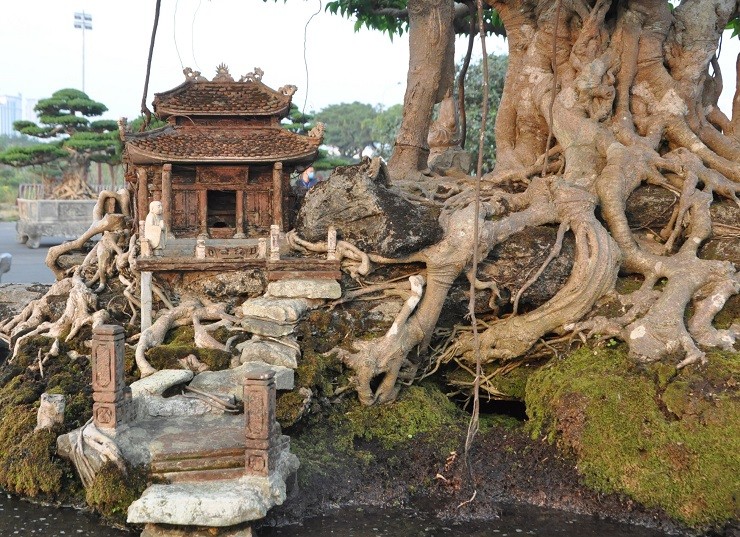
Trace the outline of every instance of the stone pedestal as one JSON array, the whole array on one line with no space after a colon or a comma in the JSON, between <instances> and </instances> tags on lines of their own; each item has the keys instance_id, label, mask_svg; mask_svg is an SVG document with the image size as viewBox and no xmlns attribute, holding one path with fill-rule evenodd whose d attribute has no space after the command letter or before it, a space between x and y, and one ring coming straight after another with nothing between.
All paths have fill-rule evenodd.
<instances>
[{"instance_id":1,"label":"stone pedestal","mask_svg":"<svg viewBox=\"0 0 740 537\"><path fill-rule=\"evenodd\" d=\"M92 352L93 421L96 427L100 429L114 430L128 420L131 404L131 389L125 386L124 373L124 332L121 326L114 325L101 325L93 331Z\"/></svg>"},{"instance_id":2,"label":"stone pedestal","mask_svg":"<svg viewBox=\"0 0 740 537\"><path fill-rule=\"evenodd\" d=\"M270 370L257 370L249 373L245 379L243 399L244 403L246 444L245 455L245 471L246 475L267 477L271 472L275 471L280 449L281 430L276 418L276 396L275 373Z\"/></svg>"}]
</instances>

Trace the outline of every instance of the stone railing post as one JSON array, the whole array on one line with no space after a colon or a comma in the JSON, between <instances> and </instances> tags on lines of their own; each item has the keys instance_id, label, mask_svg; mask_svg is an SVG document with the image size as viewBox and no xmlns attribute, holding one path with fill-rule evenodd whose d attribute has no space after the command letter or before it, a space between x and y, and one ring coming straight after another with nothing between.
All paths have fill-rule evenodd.
<instances>
[{"instance_id":1,"label":"stone railing post","mask_svg":"<svg viewBox=\"0 0 740 537\"><path fill-rule=\"evenodd\" d=\"M337 231L333 226L329 226L327 236L327 260L336 260L337 236Z\"/></svg>"},{"instance_id":2,"label":"stone railing post","mask_svg":"<svg viewBox=\"0 0 740 537\"><path fill-rule=\"evenodd\" d=\"M92 353L93 418L95 426L101 429L115 429L127 421L131 398L131 389L125 385L124 374L124 332L122 327L115 325L100 325L93 331Z\"/></svg>"},{"instance_id":3,"label":"stone railing post","mask_svg":"<svg viewBox=\"0 0 740 537\"><path fill-rule=\"evenodd\" d=\"M280 261L280 227L274 224L270 228L270 248L269 257L270 261Z\"/></svg>"},{"instance_id":4,"label":"stone railing post","mask_svg":"<svg viewBox=\"0 0 740 537\"><path fill-rule=\"evenodd\" d=\"M278 442L280 435L280 427L276 420L276 386L273 370L259 370L248 373L244 383L244 399L246 447L245 454L245 474L265 477L275 470L279 449Z\"/></svg>"}]
</instances>

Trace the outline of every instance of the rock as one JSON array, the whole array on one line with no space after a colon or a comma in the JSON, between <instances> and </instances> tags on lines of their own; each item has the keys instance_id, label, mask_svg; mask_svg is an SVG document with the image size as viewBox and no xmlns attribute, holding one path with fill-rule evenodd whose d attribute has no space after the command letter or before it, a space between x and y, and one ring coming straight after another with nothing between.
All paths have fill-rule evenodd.
<instances>
[{"instance_id":1,"label":"rock","mask_svg":"<svg viewBox=\"0 0 740 537\"><path fill-rule=\"evenodd\" d=\"M336 280L324 279L285 279L272 282L268 284L267 296L273 297L323 299L337 299L341 297L342 293L340 284Z\"/></svg>"},{"instance_id":2,"label":"rock","mask_svg":"<svg viewBox=\"0 0 740 537\"><path fill-rule=\"evenodd\" d=\"M278 390L289 390L294 388L294 371L289 368L278 366L272 366L258 362L249 362L235 368L221 371L206 372L196 375L190 384L191 387L220 396L233 396L237 401L242 401L244 381L248 372L258 369L272 369L275 373L276 386Z\"/></svg>"},{"instance_id":3,"label":"rock","mask_svg":"<svg viewBox=\"0 0 740 537\"><path fill-rule=\"evenodd\" d=\"M37 415L37 424L34 430L37 431L44 429L51 429L54 425L63 423L64 419L64 412L66 404L66 400L64 394L55 394L43 393L40 398L40 406Z\"/></svg>"},{"instance_id":4,"label":"rock","mask_svg":"<svg viewBox=\"0 0 740 537\"><path fill-rule=\"evenodd\" d=\"M279 337L288 335L292 333L295 327L294 323L282 324L268 320L248 317L244 317L240 321L241 326L248 332L261 336L274 337Z\"/></svg>"},{"instance_id":5,"label":"rock","mask_svg":"<svg viewBox=\"0 0 740 537\"><path fill-rule=\"evenodd\" d=\"M297 298L268 298L262 297L245 301L241 307L242 313L245 317L252 317L271 320L282 324L289 323L296 323L305 313L309 308L308 300Z\"/></svg>"},{"instance_id":6,"label":"rock","mask_svg":"<svg viewBox=\"0 0 740 537\"><path fill-rule=\"evenodd\" d=\"M132 397L148 395L160 395L173 386L186 383L193 379L194 373L189 370L184 370L170 369L168 370L160 370L145 378L132 383L130 387L132 391Z\"/></svg>"},{"instance_id":7,"label":"rock","mask_svg":"<svg viewBox=\"0 0 740 537\"><path fill-rule=\"evenodd\" d=\"M313 242L326 242L329 225L335 227L341 240L349 241L364 251L390 257L407 255L437 242L442 238L443 232L437 221L437 214L431 209L413 204L389 189L387 185L388 179L384 166L379 166L374 160L354 166L337 167L328 179L308 191L297 216L296 229L300 237Z\"/></svg>"},{"instance_id":8,"label":"rock","mask_svg":"<svg viewBox=\"0 0 740 537\"><path fill-rule=\"evenodd\" d=\"M0 253L0 282L2 278L2 275L10 271L11 266L12 262L12 255L9 253Z\"/></svg>"},{"instance_id":9,"label":"rock","mask_svg":"<svg viewBox=\"0 0 740 537\"><path fill-rule=\"evenodd\" d=\"M674 207L678 204L677 195L661 187L653 185L643 185L634 190L627 199L625 210L625 214L632 229L645 228L658 232L669 223Z\"/></svg>"},{"instance_id":10,"label":"rock","mask_svg":"<svg viewBox=\"0 0 740 537\"><path fill-rule=\"evenodd\" d=\"M226 527L264 518L270 508L283 503L286 497L286 479L298 469L298 458L286 449L281 452L275 471L269 477L260 477L246 476L238 479L209 481L195 483L155 484L147 488L141 497L129 506L127 522L134 524L143 524L147 523L213 527Z\"/></svg>"},{"instance_id":11,"label":"rock","mask_svg":"<svg viewBox=\"0 0 740 537\"><path fill-rule=\"evenodd\" d=\"M241 352L240 363L255 362L263 362L268 364L281 366L296 369L298 365L298 359L300 356L300 349L296 340L294 337L286 337L275 340L267 339L253 339L245 342L239 345Z\"/></svg>"},{"instance_id":12,"label":"rock","mask_svg":"<svg viewBox=\"0 0 740 537\"><path fill-rule=\"evenodd\" d=\"M246 298L261 296L264 292L266 283L264 275L260 270L246 270L216 273L187 273L183 275L182 285L185 290L198 296L204 296L211 299L235 304Z\"/></svg>"},{"instance_id":13,"label":"rock","mask_svg":"<svg viewBox=\"0 0 740 537\"><path fill-rule=\"evenodd\" d=\"M431 169L443 170L456 169L466 174L470 172L472 165L472 157L470 153L457 147L450 147L437 154L431 153L428 164Z\"/></svg>"},{"instance_id":14,"label":"rock","mask_svg":"<svg viewBox=\"0 0 740 537\"><path fill-rule=\"evenodd\" d=\"M403 303L399 300L387 299L371 309L368 313L368 316L374 320L382 322L393 322L402 309Z\"/></svg>"},{"instance_id":15,"label":"rock","mask_svg":"<svg viewBox=\"0 0 740 537\"><path fill-rule=\"evenodd\" d=\"M557 229L552 227L537 226L515 234L505 241L495 246L481 265L480 271L483 275L482 280L498 282L499 289L510 295L512 303L518 290L537 272L549 255L556 239ZM575 255L575 240L572 233L568 231L564 238L563 245L559 256L552 260L538 280L525 291L520 300L520 306L527 310L540 306L552 298L565 283L570 275ZM467 281L463 289L468 289Z\"/></svg>"}]
</instances>

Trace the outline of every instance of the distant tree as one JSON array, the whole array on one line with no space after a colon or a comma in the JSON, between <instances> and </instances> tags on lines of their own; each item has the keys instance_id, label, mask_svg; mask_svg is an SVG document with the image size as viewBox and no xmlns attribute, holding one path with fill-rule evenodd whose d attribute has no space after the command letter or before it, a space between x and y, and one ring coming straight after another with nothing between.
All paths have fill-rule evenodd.
<instances>
[{"instance_id":1,"label":"distant tree","mask_svg":"<svg viewBox=\"0 0 740 537\"><path fill-rule=\"evenodd\" d=\"M105 105L89 98L87 94L75 89L62 89L52 94L50 98L40 100L34 108L40 118L38 124L31 121L18 121L14 123L14 130L31 137L51 142L24 147L18 146L11 147L0 153L0 163L16 167L35 166L55 163L59 165L63 172L62 182L54 188L53 196L59 198L89 197L94 194L87 183L88 170L91 162L114 164L120 163L120 147L116 120L101 120L91 121L87 118L101 116L108 109Z\"/></svg>"},{"instance_id":2,"label":"distant tree","mask_svg":"<svg viewBox=\"0 0 740 537\"><path fill-rule=\"evenodd\" d=\"M315 114L316 120L325 123L324 144L337 147L342 156L352 158L362 152L365 147L373 144L374 140L372 132L373 121L377 113L373 106L357 102L330 105Z\"/></svg>"},{"instance_id":3,"label":"distant tree","mask_svg":"<svg viewBox=\"0 0 740 537\"><path fill-rule=\"evenodd\" d=\"M372 119L371 132L377 154L385 158L389 158L392 152L395 139L402 121L403 111L403 105L398 104L385 109L381 106L376 107L377 115Z\"/></svg>"},{"instance_id":4,"label":"distant tree","mask_svg":"<svg viewBox=\"0 0 740 537\"><path fill-rule=\"evenodd\" d=\"M488 56L489 81L489 114L484 141L485 146L483 165L484 171L491 171L495 163L495 136L494 132L495 118L501 101L508 62L508 55L496 55L492 54ZM465 149L471 153L474 163L477 162L483 99L483 80L482 59L476 63L470 65L466 77L465 106L467 122Z\"/></svg>"}]
</instances>

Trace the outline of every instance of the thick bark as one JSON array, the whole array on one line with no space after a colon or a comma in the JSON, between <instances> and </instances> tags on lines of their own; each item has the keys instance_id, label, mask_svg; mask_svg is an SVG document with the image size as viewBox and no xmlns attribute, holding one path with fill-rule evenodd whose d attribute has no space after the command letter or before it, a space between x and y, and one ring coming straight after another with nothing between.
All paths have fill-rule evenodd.
<instances>
[{"instance_id":1,"label":"thick bark","mask_svg":"<svg viewBox=\"0 0 740 537\"><path fill-rule=\"evenodd\" d=\"M389 169L393 180L411 179L427 168L427 158L429 154L427 139L434 105L442 100L447 90L451 88L454 78L454 2L450 0L408 0L409 22L409 38L410 56L402 122L397 135L393 153L389 163Z\"/></svg>"}]
</instances>

